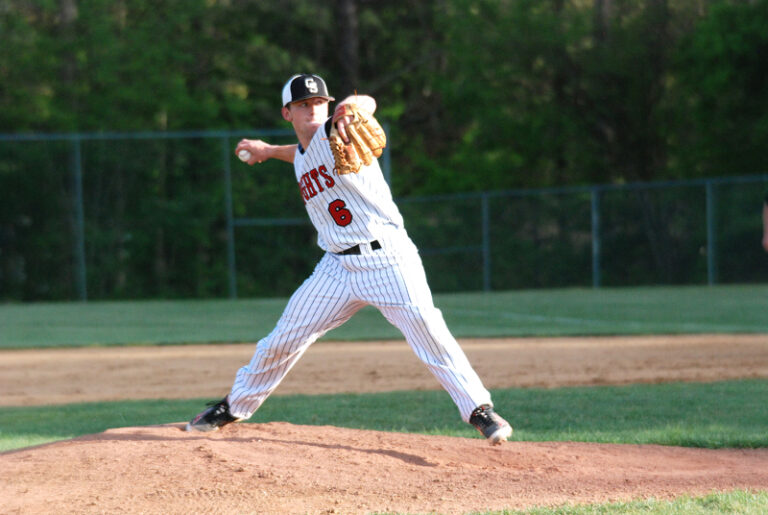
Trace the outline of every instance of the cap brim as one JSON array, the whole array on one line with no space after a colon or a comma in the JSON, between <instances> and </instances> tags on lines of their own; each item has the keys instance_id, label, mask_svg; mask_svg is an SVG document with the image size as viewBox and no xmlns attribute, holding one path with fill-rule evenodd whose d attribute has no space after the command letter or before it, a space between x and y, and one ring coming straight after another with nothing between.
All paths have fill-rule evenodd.
<instances>
[{"instance_id":1,"label":"cap brim","mask_svg":"<svg viewBox=\"0 0 768 515\"><path fill-rule=\"evenodd\" d=\"M293 100L285 105L284 107L292 103L294 103L311 98L321 98L325 99L329 101L335 101L335 98L330 96L314 95L306 95L308 96L301 97Z\"/></svg>"}]
</instances>

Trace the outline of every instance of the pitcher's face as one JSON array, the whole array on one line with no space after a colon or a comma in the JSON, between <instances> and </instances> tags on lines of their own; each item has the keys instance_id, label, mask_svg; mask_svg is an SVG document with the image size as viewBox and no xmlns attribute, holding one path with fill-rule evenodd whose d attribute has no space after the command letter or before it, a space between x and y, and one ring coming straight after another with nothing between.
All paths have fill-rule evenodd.
<instances>
[{"instance_id":1,"label":"pitcher's face","mask_svg":"<svg viewBox=\"0 0 768 515\"><path fill-rule=\"evenodd\" d=\"M326 98L314 97L294 102L290 104L282 110L284 119L292 123L297 134L311 137L316 131L328 118L329 102Z\"/></svg>"}]
</instances>

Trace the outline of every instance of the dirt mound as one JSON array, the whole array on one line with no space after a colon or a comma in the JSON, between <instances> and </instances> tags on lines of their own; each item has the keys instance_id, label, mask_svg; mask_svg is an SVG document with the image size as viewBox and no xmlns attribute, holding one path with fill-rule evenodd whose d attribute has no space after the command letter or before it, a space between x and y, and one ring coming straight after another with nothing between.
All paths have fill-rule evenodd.
<instances>
[{"instance_id":1,"label":"dirt mound","mask_svg":"<svg viewBox=\"0 0 768 515\"><path fill-rule=\"evenodd\" d=\"M463 513L478 510L614 501L649 497L664 498L736 489L768 490L768 450L709 450L653 446L510 442L494 449L482 440L268 423L234 425L210 436L182 432L182 424L110 430L104 433L0 454L0 513L165 513L334 513L401 512ZM681 381L703 381L768 376L768 335L686 335L679 336L463 340L461 344L488 388ZM0 351L0 406L31 405L125 399L213 397L227 392L237 369L251 358L253 344L239 345L54 349L49 351ZM357 392L439 388L404 342L314 344L280 387L277 394Z\"/></svg>"},{"instance_id":2,"label":"dirt mound","mask_svg":"<svg viewBox=\"0 0 768 515\"><path fill-rule=\"evenodd\" d=\"M712 450L643 445L511 442L492 448L484 440L270 423L233 425L211 435L185 433L182 424L119 429L0 455L0 498L4 499L2 513L311 513L422 512L459 513L481 510L624 500L643 497L670 498L686 493L697 494L730 489L765 489L768 484L768 450Z\"/></svg>"}]
</instances>

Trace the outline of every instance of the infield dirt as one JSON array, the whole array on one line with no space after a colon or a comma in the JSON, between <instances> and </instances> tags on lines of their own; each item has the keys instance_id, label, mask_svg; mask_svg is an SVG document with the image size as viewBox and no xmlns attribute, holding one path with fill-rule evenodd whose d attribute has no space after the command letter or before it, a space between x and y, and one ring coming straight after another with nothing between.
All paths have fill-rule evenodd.
<instances>
[{"instance_id":1,"label":"infield dirt","mask_svg":"<svg viewBox=\"0 0 768 515\"><path fill-rule=\"evenodd\" d=\"M113 429L99 434L0 454L0 513L461 513L483 510L677 496L735 489L768 490L768 450L712 450L642 445L613 445L566 442L510 442L495 448L478 439L389 433L280 423L234 425L212 435L185 434L181 423L161 426ZM461 344L488 388L681 381L703 381L768 376L768 335L708 335L611 338L463 340ZM250 359L253 345L91 348L0 352L0 405L26 405L140 398L217 397L228 390L235 371ZM437 388L437 384L403 342L321 343L312 347L278 389L279 394L355 392Z\"/></svg>"}]
</instances>

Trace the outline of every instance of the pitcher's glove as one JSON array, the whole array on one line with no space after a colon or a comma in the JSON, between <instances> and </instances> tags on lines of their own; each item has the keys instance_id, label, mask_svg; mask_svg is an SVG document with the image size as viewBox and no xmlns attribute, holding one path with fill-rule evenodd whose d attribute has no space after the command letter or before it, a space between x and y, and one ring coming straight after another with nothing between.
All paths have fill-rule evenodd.
<instances>
[{"instance_id":1,"label":"pitcher's glove","mask_svg":"<svg viewBox=\"0 0 768 515\"><path fill-rule=\"evenodd\" d=\"M374 157L379 158L386 145L386 134L376 119L369 113L352 104L343 104L336 109L332 121L332 126L329 137L330 146L335 162L335 171L340 175L351 173L357 173L363 164L370 165ZM346 116L352 116L352 121L346 125L346 132L350 143L345 143L340 136L336 126L339 119Z\"/></svg>"}]
</instances>

